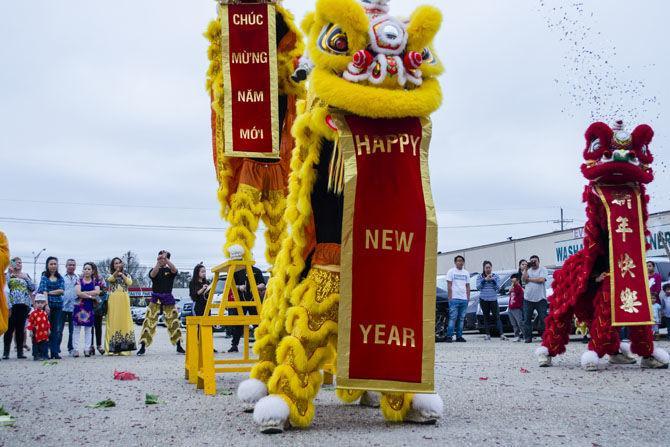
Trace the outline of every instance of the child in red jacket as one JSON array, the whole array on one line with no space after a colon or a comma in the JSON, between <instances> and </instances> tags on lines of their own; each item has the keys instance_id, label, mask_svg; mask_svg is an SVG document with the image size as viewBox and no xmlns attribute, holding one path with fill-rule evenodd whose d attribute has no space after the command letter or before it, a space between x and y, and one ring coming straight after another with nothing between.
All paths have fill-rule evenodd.
<instances>
[{"instance_id":1,"label":"child in red jacket","mask_svg":"<svg viewBox=\"0 0 670 447\"><path fill-rule=\"evenodd\" d=\"M28 317L28 324L26 328L32 333L33 347L33 356L35 361L44 360L48 360L48 343L50 331L50 324L48 315L44 309L48 300L45 295L39 294L35 298L35 308Z\"/></svg>"}]
</instances>

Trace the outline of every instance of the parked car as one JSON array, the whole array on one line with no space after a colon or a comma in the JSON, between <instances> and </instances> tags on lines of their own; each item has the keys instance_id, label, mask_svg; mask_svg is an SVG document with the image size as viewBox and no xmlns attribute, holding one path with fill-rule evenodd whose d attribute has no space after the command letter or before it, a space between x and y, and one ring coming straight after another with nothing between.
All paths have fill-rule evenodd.
<instances>
[{"instance_id":1,"label":"parked car","mask_svg":"<svg viewBox=\"0 0 670 447\"><path fill-rule=\"evenodd\" d=\"M192 302L186 303L184 304L180 313L180 318L182 327L185 327L186 323L186 318L190 316L194 316L194 302L190 301Z\"/></svg>"},{"instance_id":2,"label":"parked car","mask_svg":"<svg viewBox=\"0 0 670 447\"><path fill-rule=\"evenodd\" d=\"M447 329L449 320L449 316L448 295L446 291L437 286L436 293L436 307L435 330L435 342L444 342L447 337Z\"/></svg>"},{"instance_id":3,"label":"parked car","mask_svg":"<svg viewBox=\"0 0 670 447\"><path fill-rule=\"evenodd\" d=\"M501 284L499 292L498 305L499 305L501 322L503 327L503 332L512 332L513 330L509 316L508 310L511 284L511 275L517 271L507 274L511 271L505 271L506 279ZM545 285L547 297L551 296L553 292L552 287L554 270L548 269L549 274ZM477 314L477 328L480 333L484 333L484 321L483 314L480 307L478 307ZM537 332L539 324L536 311L533 317L533 330ZM495 336L499 336L497 328L493 328L491 334ZM498 273L502 280L501 273L495 272Z\"/></svg>"},{"instance_id":4,"label":"parked car","mask_svg":"<svg viewBox=\"0 0 670 447\"><path fill-rule=\"evenodd\" d=\"M653 262L655 266L655 271L661 275L662 280L662 284L670 283L670 260L666 257L648 257L647 260L649 262Z\"/></svg>"},{"instance_id":5,"label":"parked car","mask_svg":"<svg viewBox=\"0 0 670 447\"><path fill-rule=\"evenodd\" d=\"M466 312L463 330L476 330L476 315L479 298L479 292L476 286L476 274L472 274L470 280L470 289L471 287L470 300ZM445 294L446 297L448 286L447 284L446 275L438 275L437 280L437 287L442 290Z\"/></svg>"},{"instance_id":6,"label":"parked car","mask_svg":"<svg viewBox=\"0 0 670 447\"><path fill-rule=\"evenodd\" d=\"M131 310L131 315L134 323L138 325L142 325L144 321L147 309L147 307L132 307Z\"/></svg>"}]
</instances>

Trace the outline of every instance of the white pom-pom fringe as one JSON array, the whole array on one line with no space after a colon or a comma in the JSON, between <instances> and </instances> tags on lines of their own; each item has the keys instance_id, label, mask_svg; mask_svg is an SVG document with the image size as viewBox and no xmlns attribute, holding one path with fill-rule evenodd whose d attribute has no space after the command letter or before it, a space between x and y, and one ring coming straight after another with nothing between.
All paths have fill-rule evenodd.
<instances>
[{"instance_id":1,"label":"white pom-pom fringe","mask_svg":"<svg viewBox=\"0 0 670 447\"><path fill-rule=\"evenodd\" d=\"M620 343L620 352L629 357L633 357L633 354L631 350L630 343L629 343L624 342Z\"/></svg>"},{"instance_id":2,"label":"white pom-pom fringe","mask_svg":"<svg viewBox=\"0 0 670 447\"><path fill-rule=\"evenodd\" d=\"M237 396L240 401L250 404L255 404L262 398L268 395L267 386L262 381L251 378L240 383L237 390Z\"/></svg>"},{"instance_id":3,"label":"white pom-pom fringe","mask_svg":"<svg viewBox=\"0 0 670 447\"><path fill-rule=\"evenodd\" d=\"M670 356L667 351L661 348L657 347L655 347L653 352L652 355L655 359L664 364L670 364Z\"/></svg>"},{"instance_id":4,"label":"white pom-pom fringe","mask_svg":"<svg viewBox=\"0 0 670 447\"><path fill-rule=\"evenodd\" d=\"M535 351L535 355L537 356L546 355L544 356L549 356L549 352L547 348L544 346L539 346Z\"/></svg>"},{"instance_id":5,"label":"white pom-pom fringe","mask_svg":"<svg viewBox=\"0 0 670 447\"><path fill-rule=\"evenodd\" d=\"M230 255L230 259L233 260L239 260L243 259L245 251L245 250L241 245L235 244L236 245L231 245L228 250Z\"/></svg>"},{"instance_id":6,"label":"white pom-pom fringe","mask_svg":"<svg viewBox=\"0 0 670 447\"><path fill-rule=\"evenodd\" d=\"M597 367L599 363L599 358L597 353L593 351L586 351L582 354L581 359L581 366L584 368L591 364L595 365Z\"/></svg>"},{"instance_id":7,"label":"white pom-pom fringe","mask_svg":"<svg viewBox=\"0 0 670 447\"><path fill-rule=\"evenodd\" d=\"M255 422L260 425L271 423L281 424L287 420L289 416L290 410L287 404L281 397L274 395L269 395L259 400L254 409L253 417Z\"/></svg>"},{"instance_id":8,"label":"white pom-pom fringe","mask_svg":"<svg viewBox=\"0 0 670 447\"><path fill-rule=\"evenodd\" d=\"M427 413L432 415L441 416L444 411L444 404L442 398L437 394L416 394L413 398L411 404L413 408L421 413Z\"/></svg>"}]
</instances>

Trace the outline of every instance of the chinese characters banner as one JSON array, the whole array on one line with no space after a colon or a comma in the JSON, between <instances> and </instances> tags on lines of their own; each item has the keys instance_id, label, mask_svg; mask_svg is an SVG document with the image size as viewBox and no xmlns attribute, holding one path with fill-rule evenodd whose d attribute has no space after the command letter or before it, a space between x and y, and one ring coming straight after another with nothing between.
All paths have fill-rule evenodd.
<instances>
[{"instance_id":1,"label":"chinese characters banner","mask_svg":"<svg viewBox=\"0 0 670 447\"><path fill-rule=\"evenodd\" d=\"M342 388L402 392L434 392L434 328L435 322L437 225L430 187L428 165L428 149L431 133L431 123L426 119L413 118L395 119L371 119L348 115L333 117L339 130L338 145L343 154L345 177L341 269L341 291L339 311L337 386Z\"/></svg>"},{"instance_id":2,"label":"chinese characters banner","mask_svg":"<svg viewBox=\"0 0 670 447\"><path fill-rule=\"evenodd\" d=\"M241 3L221 6L222 48L222 66L224 90L223 143L225 156L233 157L279 158L279 124L275 5L263 3Z\"/></svg>"},{"instance_id":3,"label":"chinese characters banner","mask_svg":"<svg viewBox=\"0 0 670 447\"><path fill-rule=\"evenodd\" d=\"M654 321L649 284L646 267L646 241L644 231L644 219L642 209L642 198L638 188L626 185L604 185L595 188L607 211L610 238L609 245L612 326L653 325Z\"/></svg>"}]
</instances>

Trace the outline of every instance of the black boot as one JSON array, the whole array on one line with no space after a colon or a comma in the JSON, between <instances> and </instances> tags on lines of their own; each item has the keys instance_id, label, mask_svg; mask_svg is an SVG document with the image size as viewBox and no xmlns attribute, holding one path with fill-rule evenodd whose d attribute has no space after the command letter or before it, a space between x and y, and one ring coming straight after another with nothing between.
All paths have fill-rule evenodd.
<instances>
[{"instance_id":1,"label":"black boot","mask_svg":"<svg viewBox=\"0 0 670 447\"><path fill-rule=\"evenodd\" d=\"M185 354L185 350L182 348L181 344L181 340L178 340L176 344L176 352L179 354Z\"/></svg>"},{"instance_id":2,"label":"black boot","mask_svg":"<svg viewBox=\"0 0 670 447\"><path fill-rule=\"evenodd\" d=\"M144 343L140 343L140 348L137 353L138 356L143 356L145 353L146 352L145 345Z\"/></svg>"},{"instance_id":3,"label":"black boot","mask_svg":"<svg viewBox=\"0 0 670 447\"><path fill-rule=\"evenodd\" d=\"M239 351L238 347L237 345L233 345L228 351L230 353L240 352Z\"/></svg>"}]
</instances>

